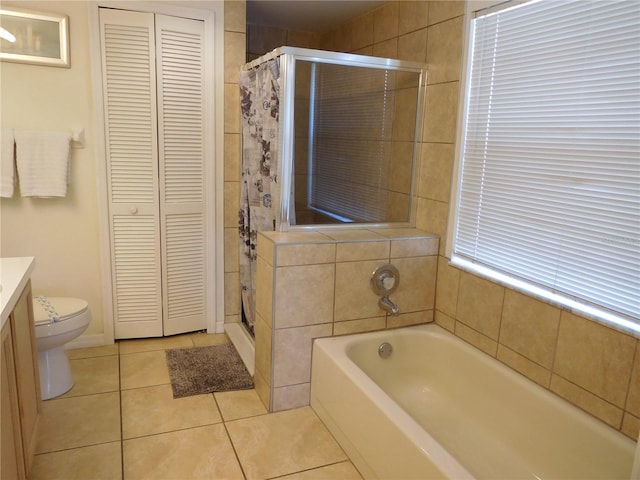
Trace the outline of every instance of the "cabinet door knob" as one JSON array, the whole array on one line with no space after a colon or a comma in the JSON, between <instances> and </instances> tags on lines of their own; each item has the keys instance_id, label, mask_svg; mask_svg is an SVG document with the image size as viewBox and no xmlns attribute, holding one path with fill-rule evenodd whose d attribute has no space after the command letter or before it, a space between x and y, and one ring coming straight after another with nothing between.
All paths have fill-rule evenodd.
<instances>
[{"instance_id":1,"label":"cabinet door knob","mask_svg":"<svg viewBox=\"0 0 640 480\"><path fill-rule=\"evenodd\" d=\"M132 206L131 208L130 206L130 213L133 214L137 214L138 212L138 208L136 206Z\"/></svg>"}]
</instances>

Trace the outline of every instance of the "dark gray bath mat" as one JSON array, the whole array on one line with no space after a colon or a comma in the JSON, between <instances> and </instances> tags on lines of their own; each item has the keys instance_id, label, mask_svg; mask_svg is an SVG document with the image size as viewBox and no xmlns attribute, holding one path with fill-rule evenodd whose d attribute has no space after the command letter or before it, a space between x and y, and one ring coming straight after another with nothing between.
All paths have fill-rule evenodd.
<instances>
[{"instance_id":1,"label":"dark gray bath mat","mask_svg":"<svg viewBox=\"0 0 640 480\"><path fill-rule=\"evenodd\" d=\"M220 345L188 348L179 348L166 350L167 363L173 391L173 397L177 398L206 393L235 390L240 390L253 388L253 380L232 343Z\"/></svg>"}]
</instances>

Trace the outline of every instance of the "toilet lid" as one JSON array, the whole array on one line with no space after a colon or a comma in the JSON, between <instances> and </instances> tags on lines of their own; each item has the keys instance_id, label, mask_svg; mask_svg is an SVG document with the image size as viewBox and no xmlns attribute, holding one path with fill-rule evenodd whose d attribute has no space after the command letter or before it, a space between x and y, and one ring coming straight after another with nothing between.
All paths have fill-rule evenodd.
<instances>
[{"instance_id":1,"label":"toilet lid","mask_svg":"<svg viewBox=\"0 0 640 480\"><path fill-rule=\"evenodd\" d=\"M33 298L33 304L34 318L36 325L45 324L55 321L60 321L72 316L79 314L88 308L88 304L85 300L67 297L47 297L39 296Z\"/></svg>"}]
</instances>

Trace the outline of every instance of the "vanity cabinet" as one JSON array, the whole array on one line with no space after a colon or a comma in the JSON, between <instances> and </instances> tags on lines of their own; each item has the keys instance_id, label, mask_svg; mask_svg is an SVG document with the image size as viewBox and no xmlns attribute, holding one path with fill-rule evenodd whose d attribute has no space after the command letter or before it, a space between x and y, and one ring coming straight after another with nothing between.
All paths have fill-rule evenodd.
<instances>
[{"instance_id":1,"label":"vanity cabinet","mask_svg":"<svg viewBox=\"0 0 640 480\"><path fill-rule=\"evenodd\" d=\"M15 479L26 478L23 449L20 431L20 420L17 391L17 387L11 330L8 322L2 330L1 336L2 340L0 356L1 367L0 372L0 428L1 432L0 443L1 450L0 455L0 478Z\"/></svg>"},{"instance_id":2,"label":"vanity cabinet","mask_svg":"<svg viewBox=\"0 0 640 480\"><path fill-rule=\"evenodd\" d=\"M24 288L2 328L1 335L2 340L0 355L0 407L1 413L0 462L0 479L27 479L35 451L37 430L41 404L38 366L30 282Z\"/></svg>"}]
</instances>

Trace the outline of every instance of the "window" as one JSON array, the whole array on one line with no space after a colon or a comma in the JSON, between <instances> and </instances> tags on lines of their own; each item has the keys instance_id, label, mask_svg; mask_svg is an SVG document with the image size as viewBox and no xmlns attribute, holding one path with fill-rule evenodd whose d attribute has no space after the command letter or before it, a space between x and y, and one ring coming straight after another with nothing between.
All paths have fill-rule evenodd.
<instances>
[{"instance_id":1,"label":"window","mask_svg":"<svg viewBox=\"0 0 640 480\"><path fill-rule=\"evenodd\" d=\"M533 1L493 11L479 12L470 24L461 129L458 133L458 183L452 212L450 253L453 263L606 322L613 322L629 331L640 332L640 2L630 1Z\"/></svg>"}]
</instances>

